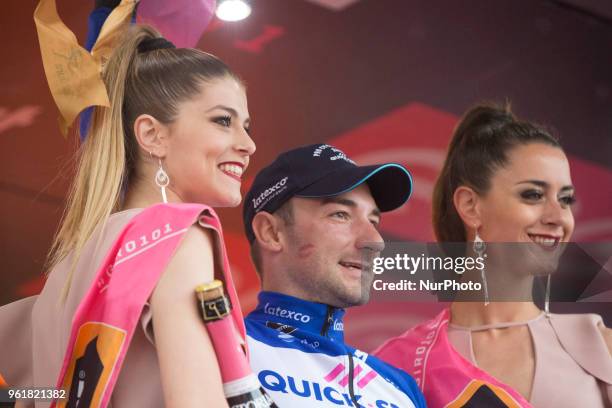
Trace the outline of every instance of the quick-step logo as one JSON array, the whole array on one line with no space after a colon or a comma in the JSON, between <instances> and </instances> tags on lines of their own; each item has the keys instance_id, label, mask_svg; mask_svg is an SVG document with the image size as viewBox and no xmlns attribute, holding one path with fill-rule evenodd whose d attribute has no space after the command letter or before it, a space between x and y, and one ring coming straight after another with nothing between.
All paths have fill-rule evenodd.
<instances>
[{"instance_id":1,"label":"quick-step logo","mask_svg":"<svg viewBox=\"0 0 612 408\"><path fill-rule=\"evenodd\" d=\"M314 399L321 402L328 402L340 406L355 407L350 395L346 392L342 392L334 386L336 384L346 389L349 379L348 370L343 363L338 363L324 378L324 383L297 378L293 376L281 374L273 370L263 370L259 372L258 378L263 387L272 392L280 392L286 394L292 394L307 399ZM355 391L362 390L378 375L374 370L368 369L364 370L361 365L357 365L354 370L354 378L356 387ZM372 398L366 398L361 394L355 393L356 408L401 408L397 405L383 399L377 399L372 402L367 402L367 400L372 401Z\"/></svg>"},{"instance_id":2,"label":"quick-step logo","mask_svg":"<svg viewBox=\"0 0 612 408\"><path fill-rule=\"evenodd\" d=\"M343 328L343 323L341 320L335 319L334 319L332 327L333 327L333 330L338 331L343 331L344 327Z\"/></svg>"}]
</instances>

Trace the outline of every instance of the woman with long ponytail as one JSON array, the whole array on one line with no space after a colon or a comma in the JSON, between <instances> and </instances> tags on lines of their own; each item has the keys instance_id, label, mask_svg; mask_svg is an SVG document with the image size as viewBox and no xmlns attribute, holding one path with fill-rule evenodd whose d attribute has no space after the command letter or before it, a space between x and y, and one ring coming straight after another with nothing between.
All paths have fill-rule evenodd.
<instances>
[{"instance_id":1,"label":"woman with long ponytail","mask_svg":"<svg viewBox=\"0 0 612 408\"><path fill-rule=\"evenodd\" d=\"M513 407L530 408L609 407L612 403L612 330L605 326L601 316L593 314L556 314L549 311L550 276L561 262L560 257L574 230L573 204L576 198L568 159L558 140L541 126L517 118L506 105L481 104L467 111L454 131L443 166L435 186L432 201L433 225L437 240L451 254L482 261L479 266L460 274L451 273L458 282L475 284L472 290L455 290L452 305L433 319L415 326L399 336L385 342L374 354L414 375L422 389L429 407ZM541 310L533 297L536 277L544 277L547 282Z\"/></svg>"},{"instance_id":2,"label":"woman with long ponytail","mask_svg":"<svg viewBox=\"0 0 612 408\"><path fill-rule=\"evenodd\" d=\"M48 279L29 316L32 334L32 368L28 384L63 389L65 393L56 406L175 407L221 407L227 405L215 352L197 310L194 288L215 278L223 280L233 308L231 317L238 337L244 339L242 316L229 269L219 220L211 207L239 206L241 178L256 147L249 135L249 118L245 89L240 79L218 58L198 50L176 48L151 27L133 26L105 64L102 75L110 101L110 107L95 107L88 135L80 151L76 177L68 194L66 210L48 258Z\"/></svg>"}]
</instances>

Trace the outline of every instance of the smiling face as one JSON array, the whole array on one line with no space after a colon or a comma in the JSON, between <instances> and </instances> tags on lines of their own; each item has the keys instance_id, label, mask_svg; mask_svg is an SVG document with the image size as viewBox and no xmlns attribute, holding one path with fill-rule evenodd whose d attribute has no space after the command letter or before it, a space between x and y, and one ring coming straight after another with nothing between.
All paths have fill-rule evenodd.
<instances>
[{"instance_id":1,"label":"smiling face","mask_svg":"<svg viewBox=\"0 0 612 408\"><path fill-rule=\"evenodd\" d=\"M490 190L479 199L480 225L479 233L485 242L504 242L527 243L531 245L498 246L498 250L503 250L505 262L521 270L521 274L536 275L549 274L555 270L563 248L558 244L569 241L574 229L574 221L571 206L575 200L567 158L561 149L541 143L532 143L515 147L508 152L508 164L494 172L490 184Z\"/></svg>"},{"instance_id":2,"label":"smiling face","mask_svg":"<svg viewBox=\"0 0 612 408\"><path fill-rule=\"evenodd\" d=\"M508 164L494 172L490 182L491 188L480 200L481 224L480 234L486 242L534 242L545 248L553 247L570 239L574 229L574 220L571 207L575 199L571 180L569 164L567 158L561 149L541 143L533 143L515 147L508 152Z\"/></svg>"},{"instance_id":3,"label":"smiling face","mask_svg":"<svg viewBox=\"0 0 612 408\"><path fill-rule=\"evenodd\" d=\"M215 207L228 207L240 205L241 197L241 178L249 163L249 156L255 152L255 145L248 133L249 127L249 116L246 96L243 86L231 77L225 77L202 84L200 91L196 96L179 104L177 117L168 127L169 136L166 155L163 160L163 165L171 180L169 188L184 202L202 203Z\"/></svg>"},{"instance_id":4,"label":"smiling face","mask_svg":"<svg viewBox=\"0 0 612 408\"><path fill-rule=\"evenodd\" d=\"M380 218L380 213L371 195L367 185L363 184L352 191L333 197L323 199L291 198L293 222L286 226L286 232L284 260L290 283L293 287L291 292L301 298L338 307L347 307L366 303L369 298L369 293L373 275L370 267L364 266L364 261L377 255L383 249L383 241L377 229Z\"/></svg>"}]
</instances>

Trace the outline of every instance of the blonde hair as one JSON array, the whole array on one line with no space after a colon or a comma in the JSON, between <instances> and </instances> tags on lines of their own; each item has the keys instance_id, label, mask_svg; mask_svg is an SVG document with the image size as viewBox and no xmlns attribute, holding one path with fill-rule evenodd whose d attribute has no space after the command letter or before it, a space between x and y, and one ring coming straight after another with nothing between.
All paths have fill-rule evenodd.
<instances>
[{"instance_id":1,"label":"blonde hair","mask_svg":"<svg viewBox=\"0 0 612 408\"><path fill-rule=\"evenodd\" d=\"M148 26L134 26L128 30L124 38L105 65L102 75L109 95L110 108L95 107L88 135L79 152L77 172L68 194L66 207L47 259L47 271L51 271L57 264L72 254L70 269L62 295L63 300L68 294L73 274L84 247L98 226L105 224L110 214L121 209L122 188L128 188L135 172L139 148L133 132L134 122L139 115L148 113L164 124L171 123L176 117L179 103L188 99L200 92L202 83L229 76L241 82L239 78L218 58L196 49L168 48L139 53L138 46L145 40L161 37L156 30Z\"/></svg>"}]
</instances>

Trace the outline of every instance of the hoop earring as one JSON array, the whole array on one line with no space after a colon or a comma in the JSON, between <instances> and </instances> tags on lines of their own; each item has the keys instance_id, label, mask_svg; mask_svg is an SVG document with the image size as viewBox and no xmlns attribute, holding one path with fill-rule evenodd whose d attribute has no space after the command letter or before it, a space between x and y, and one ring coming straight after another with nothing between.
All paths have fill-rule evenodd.
<instances>
[{"instance_id":1,"label":"hoop earring","mask_svg":"<svg viewBox=\"0 0 612 408\"><path fill-rule=\"evenodd\" d=\"M545 315L548 316L550 315L549 305L550 301L550 291L551 281L551 277L550 273L547 277L546 289L545 294L545 298L544 307Z\"/></svg>"},{"instance_id":2,"label":"hoop earring","mask_svg":"<svg viewBox=\"0 0 612 408\"><path fill-rule=\"evenodd\" d=\"M168 203L166 192L166 187L170 184L170 180L168 175L163 168L161 158L158 158L159 165L159 169L157 171L155 175L155 181L156 185L160 188L162 197L164 203Z\"/></svg>"},{"instance_id":3,"label":"hoop earring","mask_svg":"<svg viewBox=\"0 0 612 408\"><path fill-rule=\"evenodd\" d=\"M477 229L476 232L473 244L473 250L478 256L482 258L486 257L485 250L486 252L486 243L482 239L478 233ZM486 306L490 303L489 300L488 288L486 276L486 271L484 267L480 269L481 274L481 278L483 286L484 292L484 305Z\"/></svg>"}]
</instances>

